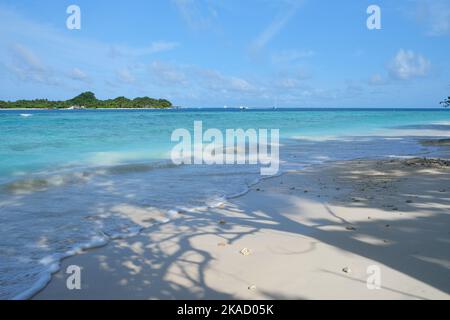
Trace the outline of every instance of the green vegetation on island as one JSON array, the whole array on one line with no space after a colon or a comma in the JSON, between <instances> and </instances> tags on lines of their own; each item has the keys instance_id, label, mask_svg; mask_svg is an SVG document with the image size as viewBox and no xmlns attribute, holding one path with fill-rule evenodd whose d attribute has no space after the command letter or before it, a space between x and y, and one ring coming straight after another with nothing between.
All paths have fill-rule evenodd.
<instances>
[{"instance_id":1,"label":"green vegetation on island","mask_svg":"<svg viewBox=\"0 0 450 320\"><path fill-rule=\"evenodd\" d=\"M0 100L0 108L21 109L31 108L44 109L72 109L95 108L149 108L162 109L171 108L173 104L169 101L164 99L157 99L146 97L140 97L133 99L129 99L125 97L118 97L114 99L102 100L97 99L94 93L90 92L85 92L69 100L61 101L50 101L46 99L24 100L18 100L13 102Z\"/></svg>"}]
</instances>

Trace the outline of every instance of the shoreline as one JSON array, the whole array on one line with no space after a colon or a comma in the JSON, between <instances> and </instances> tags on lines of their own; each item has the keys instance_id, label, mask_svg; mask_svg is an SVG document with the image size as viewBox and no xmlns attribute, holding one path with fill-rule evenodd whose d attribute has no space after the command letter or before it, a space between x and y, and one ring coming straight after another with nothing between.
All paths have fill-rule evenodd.
<instances>
[{"instance_id":1,"label":"shoreline","mask_svg":"<svg viewBox=\"0 0 450 320\"><path fill-rule=\"evenodd\" d=\"M170 222L145 228L138 236L112 241L103 247L86 251L63 260L60 271L54 274L49 284L35 295L33 299L298 299L449 299L450 284L435 278L450 279L449 254L446 246L436 241L427 233L439 232L441 238L450 243L449 233L440 229L448 225L448 214L442 213L450 204L449 193L430 190L430 184L421 189L417 184L432 181L438 189L447 186L450 170L447 163L415 158L411 160L357 160L328 163L262 180L243 195L229 200L226 204L200 212L181 212ZM372 264L380 265L387 283L381 290L368 290L364 280L366 276L364 268ZM68 291L65 286L65 268L74 264L82 267L82 290ZM408 245L415 242L425 253L434 252L434 257L415 258L419 253L408 252ZM418 190L422 193L438 192L433 202L412 194ZM441 227L430 222L426 228L414 219L434 219L437 213ZM424 241L419 242L401 228L414 228ZM345 180L349 174L356 175L358 179ZM376 201L370 197L382 197ZM374 171L380 174L371 176Z\"/></svg>"}]
</instances>

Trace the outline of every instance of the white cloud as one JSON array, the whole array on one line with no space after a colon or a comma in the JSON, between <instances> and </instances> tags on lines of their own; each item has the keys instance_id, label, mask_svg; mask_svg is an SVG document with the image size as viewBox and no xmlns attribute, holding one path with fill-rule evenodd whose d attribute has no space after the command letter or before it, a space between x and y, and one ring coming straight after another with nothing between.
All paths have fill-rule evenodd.
<instances>
[{"instance_id":1,"label":"white cloud","mask_svg":"<svg viewBox=\"0 0 450 320\"><path fill-rule=\"evenodd\" d=\"M235 77L230 77L228 81L228 86L229 90L235 91L248 92L253 90L254 89L253 87L247 80Z\"/></svg>"},{"instance_id":2,"label":"white cloud","mask_svg":"<svg viewBox=\"0 0 450 320\"><path fill-rule=\"evenodd\" d=\"M373 74L368 80L368 84L372 86L379 86L387 84L387 81L382 75L378 74Z\"/></svg>"},{"instance_id":3,"label":"white cloud","mask_svg":"<svg viewBox=\"0 0 450 320\"><path fill-rule=\"evenodd\" d=\"M267 45L274 37L278 35L291 19L297 12L300 6L304 2L301 0L293 0L295 1L281 2L285 9L277 15L267 27L263 31L252 43L251 48L252 53L257 53Z\"/></svg>"},{"instance_id":4,"label":"white cloud","mask_svg":"<svg viewBox=\"0 0 450 320\"><path fill-rule=\"evenodd\" d=\"M117 77L119 81L124 83L127 84L131 84L135 83L136 79L128 68L124 68L117 71Z\"/></svg>"},{"instance_id":5,"label":"white cloud","mask_svg":"<svg viewBox=\"0 0 450 320\"><path fill-rule=\"evenodd\" d=\"M303 89L307 86L305 81L312 77L309 72L301 68L292 70L292 68L289 70L280 72L274 76L272 82L274 87L284 90L299 89Z\"/></svg>"},{"instance_id":6,"label":"white cloud","mask_svg":"<svg viewBox=\"0 0 450 320\"><path fill-rule=\"evenodd\" d=\"M159 41L157 41L152 43L148 50L149 53L156 53L168 51L172 50L179 46L179 44L175 42Z\"/></svg>"},{"instance_id":7,"label":"white cloud","mask_svg":"<svg viewBox=\"0 0 450 320\"><path fill-rule=\"evenodd\" d=\"M22 66L34 71L43 72L47 69L46 68L40 60L31 50L24 46L16 43L11 48L13 53L17 59L16 63L22 64Z\"/></svg>"},{"instance_id":8,"label":"white cloud","mask_svg":"<svg viewBox=\"0 0 450 320\"><path fill-rule=\"evenodd\" d=\"M25 46L18 43L16 43L11 46L10 50L10 54L11 62L5 66L18 78L23 81L28 81L41 83L54 85L56 81L50 68L44 64L41 60L32 50Z\"/></svg>"},{"instance_id":9,"label":"white cloud","mask_svg":"<svg viewBox=\"0 0 450 320\"><path fill-rule=\"evenodd\" d=\"M158 82L162 84L177 85L185 85L187 82L186 76L181 68L161 61L154 61L150 66L150 70L152 74L154 79Z\"/></svg>"},{"instance_id":10,"label":"white cloud","mask_svg":"<svg viewBox=\"0 0 450 320\"><path fill-rule=\"evenodd\" d=\"M423 77L427 75L431 67L431 62L423 56L419 54L417 54L410 50L406 50L400 49L399 51L391 62L389 66L389 72L391 77L395 79L404 80L409 80L418 77Z\"/></svg>"},{"instance_id":11,"label":"white cloud","mask_svg":"<svg viewBox=\"0 0 450 320\"><path fill-rule=\"evenodd\" d=\"M278 79L275 81L275 85L280 88L287 89L295 89L301 86L301 81L295 78L281 78L283 79Z\"/></svg>"},{"instance_id":12,"label":"white cloud","mask_svg":"<svg viewBox=\"0 0 450 320\"><path fill-rule=\"evenodd\" d=\"M126 46L114 46L110 48L109 53L112 58L124 56L136 56L134 57L141 56L150 55L158 53L170 51L178 47L179 43L175 42L161 41L157 41L151 43L149 47L134 48Z\"/></svg>"},{"instance_id":13,"label":"white cloud","mask_svg":"<svg viewBox=\"0 0 450 320\"><path fill-rule=\"evenodd\" d=\"M196 30L203 30L211 27L213 21L218 15L216 10L213 5L215 3L207 0L172 0L181 16L189 28Z\"/></svg>"},{"instance_id":14,"label":"white cloud","mask_svg":"<svg viewBox=\"0 0 450 320\"><path fill-rule=\"evenodd\" d=\"M432 36L441 36L446 35L450 33L450 5L448 1L436 0L421 0L417 2L416 14L416 18L419 23L425 26L427 30L427 35Z\"/></svg>"},{"instance_id":15,"label":"white cloud","mask_svg":"<svg viewBox=\"0 0 450 320\"><path fill-rule=\"evenodd\" d=\"M248 82L248 81L242 78L234 76L227 76L223 74L216 70L206 69L202 69L200 68L195 71L194 79L195 78L199 81L201 85L209 89L226 93L230 91L244 93L249 93L255 91L256 87Z\"/></svg>"},{"instance_id":16,"label":"white cloud","mask_svg":"<svg viewBox=\"0 0 450 320\"><path fill-rule=\"evenodd\" d=\"M149 46L145 47L138 47L136 48L128 46L118 45L110 45L106 50L107 56L112 59L129 58L137 58L141 56L145 56L159 53L166 52L173 50L178 47L179 47L179 43L175 42L165 41L154 41Z\"/></svg>"},{"instance_id":17,"label":"white cloud","mask_svg":"<svg viewBox=\"0 0 450 320\"><path fill-rule=\"evenodd\" d=\"M126 68L143 60L148 55L170 51L180 46L177 42L165 41L150 42L148 46L136 47L124 44L120 45L93 40L88 38L68 36L63 30L40 23L22 15L11 8L0 5L0 60L10 75L23 82L35 82L45 85L58 86L65 85L64 80L83 81L87 83L94 81L98 85L91 90L102 91L98 84L119 79L124 83L134 82L129 69L127 74ZM114 63L106 58L114 58Z\"/></svg>"},{"instance_id":18,"label":"white cloud","mask_svg":"<svg viewBox=\"0 0 450 320\"><path fill-rule=\"evenodd\" d=\"M272 61L277 64L280 64L293 63L300 60L312 57L316 54L313 50L286 50L277 53L272 56Z\"/></svg>"},{"instance_id":19,"label":"white cloud","mask_svg":"<svg viewBox=\"0 0 450 320\"><path fill-rule=\"evenodd\" d=\"M74 80L85 82L90 82L90 78L89 77L85 72L78 68L73 68L70 72L68 77Z\"/></svg>"}]
</instances>

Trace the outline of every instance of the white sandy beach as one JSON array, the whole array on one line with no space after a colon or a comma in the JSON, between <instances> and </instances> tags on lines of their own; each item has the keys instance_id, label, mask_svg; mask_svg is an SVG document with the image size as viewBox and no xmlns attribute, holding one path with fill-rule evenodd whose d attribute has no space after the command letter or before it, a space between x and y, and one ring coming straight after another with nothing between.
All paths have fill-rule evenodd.
<instances>
[{"instance_id":1,"label":"white sandy beach","mask_svg":"<svg viewBox=\"0 0 450 320\"><path fill-rule=\"evenodd\" d=\"M226 315L272 315L258 301L262 299L279 319L289 310L277 307L279 300L450 300L450 59L450 0L356 1L249 0L245 1L182 0L154 1L29 1L19 6L15 0L0 0L0 300L157 300L168 315L167 305L181 306L178 317ZM212 309L219 305L247 305L241 310Z\"/></svg>"},{"instance_id":2,"label":"white sandy beach","mask_svg":"<svg viewBox=\"0 0 450 320\"><path fill-rule=\"evenodd\" d=\"M232 200L220 207L202 212L180 212L170 222L147 227L140 235L126 239L113 241L105 247L94 249L64 260L60 270L45 289L36 295L33 299L450 299L450 166L447 162L416 160L350 161L323 165L262 181L244 196ZM65 270L70 264L82 267L81 290L67 290ZM381 290L368 290L366 283L368 266L378 266L381 272ZM135 220L147 226L149 221L148 212L136 210L128 210ZM241 253L242 249L248 249L248 256Z\"/></svg>"}]
</instances>

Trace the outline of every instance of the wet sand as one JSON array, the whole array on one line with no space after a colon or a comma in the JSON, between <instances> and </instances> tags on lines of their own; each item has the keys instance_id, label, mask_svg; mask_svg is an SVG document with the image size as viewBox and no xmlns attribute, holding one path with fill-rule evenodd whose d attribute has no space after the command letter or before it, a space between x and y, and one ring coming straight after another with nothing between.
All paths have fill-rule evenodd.
<instances>
[{"instance_id":1,"label":"wet sand","mask_svg":"<svg viewBox=\"0 0 450 320\"><path fill-rule=\"evenodd\" d=\"M178 212L170 222L149 226L139 235L131 238L113 241L105 247L87 251L63 261L61 268L46 288L36 295L34 299L450 299L450 167L447 161L411 159L407 160L361 161L346 161L317 166L265 180L253 187L248 194L203 212ZM81 266L81 290L67 290L65 269L71 265ZM380 290L367 285L368 271L379 270Z\"/></svg>"}]
</instances>

